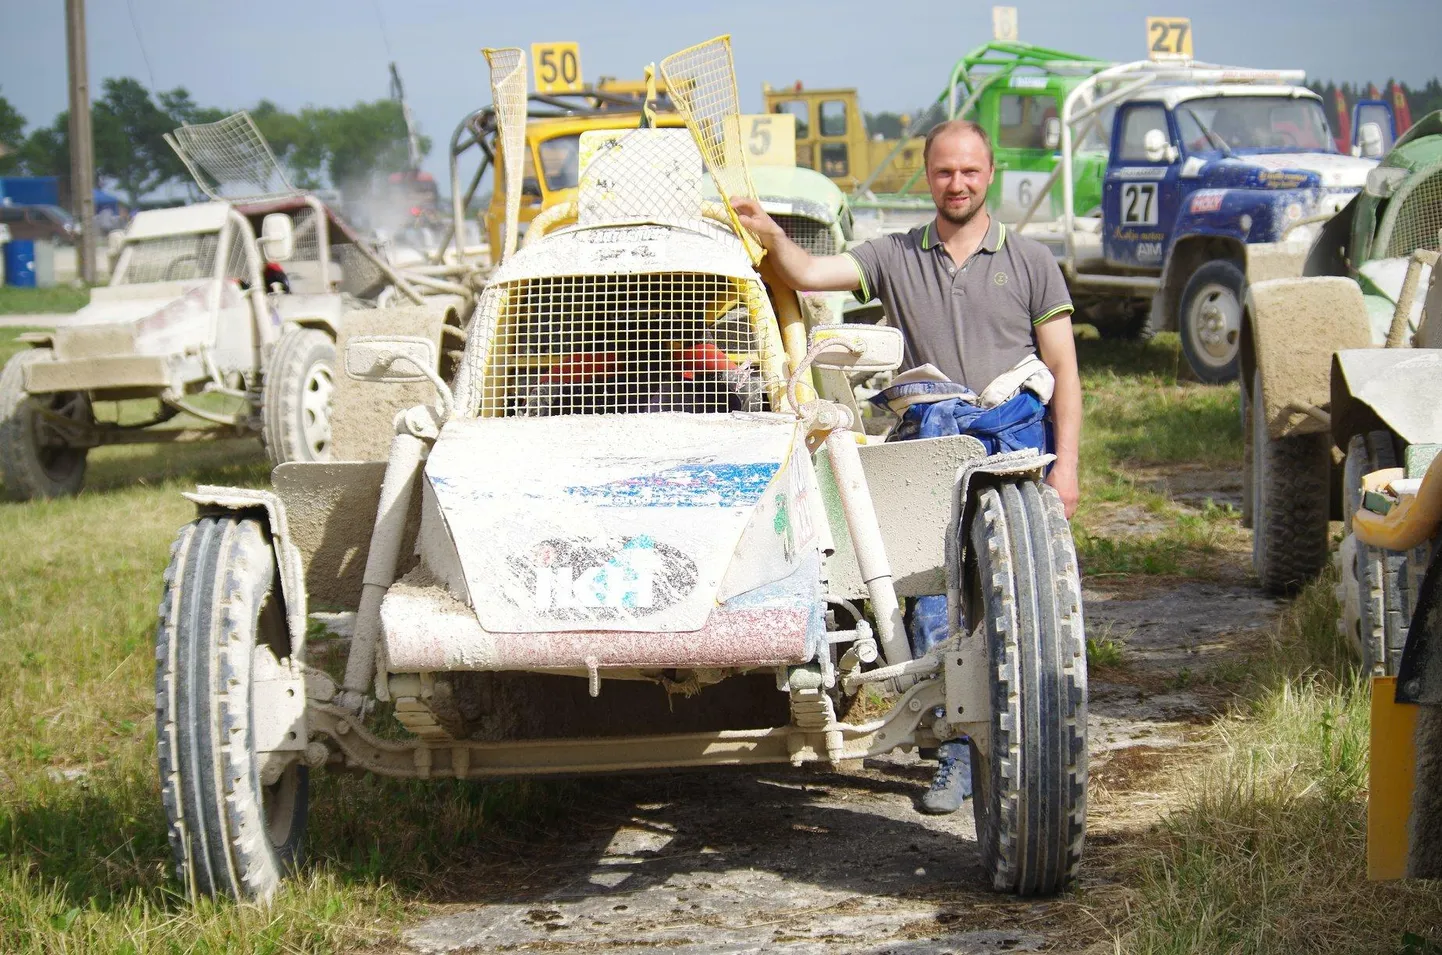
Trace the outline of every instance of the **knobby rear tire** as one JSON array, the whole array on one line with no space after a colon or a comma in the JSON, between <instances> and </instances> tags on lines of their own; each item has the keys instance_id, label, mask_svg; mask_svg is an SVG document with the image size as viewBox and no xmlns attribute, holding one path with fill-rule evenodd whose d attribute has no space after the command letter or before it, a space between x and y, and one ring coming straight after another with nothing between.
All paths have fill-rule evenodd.
<instances>
[{"instance_id":1,"label":"knobby rear tire","mask_svg":"<svg viewBox=\"0 0 1442 955\"><path fill-rule=\"evenodd\" d=\"M1325 434L1306 434L1270 440L1264 420L1260 372L1254 372L1250 409L1251 479L1254 569L1264 590L1274 594L1290 594L1320 573L1328 556L1328 526L1330 510L1329 483L1331 476L1330 437Z\"/></svg>"},{"instance_id":2,"label":"knobby rear tire","mask_svg":"<svg viewBox=\"0 0 1442 955\"><path fill-rule=\"evenodd\" d=\"M24 390L24 367L32 363L51 360L49 349L32 349L14 354L0 371L0 476L7 496L21 500L74 496L81 488L86 470L88 450L83 447L60 446L52 441L41 416L42 409L57 412L83 425L93 425L93 414L87 393L75 392L31 395Z\"/></svg>"}]
</instances>

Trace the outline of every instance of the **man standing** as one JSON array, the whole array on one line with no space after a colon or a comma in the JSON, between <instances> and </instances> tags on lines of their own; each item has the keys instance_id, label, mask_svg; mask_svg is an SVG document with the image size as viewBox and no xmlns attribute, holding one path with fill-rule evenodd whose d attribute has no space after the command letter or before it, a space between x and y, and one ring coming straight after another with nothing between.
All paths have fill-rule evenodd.
<instances>
[{"instance_id":1,"label":"man standing","mask_svg":"<svg viewBox=\"0 0 1442 955\"><path fill-rule=\"evenodd\" d=\"M991 144L985 130L971 121L953 120L932 128L925 141L926 178L938 213L934 220L909 232L887 235L833 256L814 256L792 242L753 199L732 200L742 224L758 236L782 280L797 290L854 290L866 301L878 296L905 337L905 368L932 365L949 379L979 396L1000 376L1038 355L1055 380L1048 411L1056 460L1045 481L1056 490L1070 519L1077 505L1081 393L1071 322L1072 305L1061 273L1050 251L1035 241L1008 231L985 210L986 195L995 173ZM952 740L938 747L938 773L921 803L926 811L942 813L957 810L970 789L967 743ZM931 646L924 639L916 651L923 654Z\"/></svg>"}]
</instances>

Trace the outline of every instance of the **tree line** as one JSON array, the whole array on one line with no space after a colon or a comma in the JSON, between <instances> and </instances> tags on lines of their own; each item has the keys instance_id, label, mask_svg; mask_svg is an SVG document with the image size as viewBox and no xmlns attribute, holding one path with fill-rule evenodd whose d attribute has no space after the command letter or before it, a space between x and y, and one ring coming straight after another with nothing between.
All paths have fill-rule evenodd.
<instances>
[{"instance_id":1,"label":"tree line","mask_svg":"<svg viewBox=\"0 0 1442 955\"><path fill-rule=\"evenodd\" d=\"M306 190L330 186L344 190L359 186L375 174L404 171L408 166L407 129L399 102L383 99L340 108L308 106L292 113L265 99L248 110L293 184ZM190 175L164 139L165 134L182 125L214 122L233 111L198 105L184 87L153 93L133 77L105 78L100 96L91 106L95 162L100 183L122 194L132 205L161 187L190 183ZM0 91L0 175L69 175L69 112L61 112L51 124L26 131L27 122ZM422 152L429 152L430 139L421 137Z\"/></svg>"}]
</instances>

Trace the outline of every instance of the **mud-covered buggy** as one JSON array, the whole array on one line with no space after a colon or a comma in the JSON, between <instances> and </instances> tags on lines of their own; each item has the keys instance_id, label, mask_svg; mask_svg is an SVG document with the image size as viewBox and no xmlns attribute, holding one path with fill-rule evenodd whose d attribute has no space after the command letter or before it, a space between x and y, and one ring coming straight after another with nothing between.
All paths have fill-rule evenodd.
<instances>
[{"instance_id":1,"label":"mud-covered buggy","mask_svg":"<svg viewBox=\"0 0 1442 955\"><path fill-rule=\"evenodd\" d=\"M692 767L843 762L968 736L983 867L994 888L1026 894L1056 893L1076 874L1086 825L1086 671L1076 555L1059 500L1040 480L1049 458L1031 451L988 457L969 436L889 444L868 442L844 405L815 398L811 369L871 372L900 363L900 334L889 328L834 326L807 331L795 291L763 281L747 237L723 207L702 204L702 158L732 196L749 188L723 132L736 100L728 45L715 40L662 63L691 129L591 133L584 141L578 221L505 258L481 296L454 383L438 380L433 342L395 337L352 338L343 357L347 375L411 389L428 380L436 401L400 407L386 463L283 464L271 492L202 486L193 496L200 516L179 533L166 579L157 646L158 749L163 793L181 879L193 893L267 898L297 859L306 822L308 772L324 768L411 778L484 778ZM308 609L353 609L356 614L343 678L305 663ZM950 595L952 636L920 660L910 657L901 601L936 592ZM884 716L852 724L842 717L867 687L891 691ZM491 51L499 103L521 72L520 51Z\"/></svg>"},{"instance_id":2,"label":"mud-covered buggy","mask_svg":"<svg viewBox=\"0 0 1442 955\"><path fill-rule=\"evenodd\" d=\"M21 499L68 496L81 490L90 449L114 444L175 443L221 437L259 437L273 462L328 460L332 452L331 402L336 344L350 312L396 303L464 314L473 302L471 290L458 282L395 267L319 197L289 187L248 115L240 113L221 121L176 130L172 143L212 201L177 208L140 211L124 232L112 234L114 268L107 284L90 289L90 301L54 331L25 333L26 349L11 357L0 372L0 475L7 495ZM114 413L115 402L138 402Z\"/></svg>"}]
</instances>

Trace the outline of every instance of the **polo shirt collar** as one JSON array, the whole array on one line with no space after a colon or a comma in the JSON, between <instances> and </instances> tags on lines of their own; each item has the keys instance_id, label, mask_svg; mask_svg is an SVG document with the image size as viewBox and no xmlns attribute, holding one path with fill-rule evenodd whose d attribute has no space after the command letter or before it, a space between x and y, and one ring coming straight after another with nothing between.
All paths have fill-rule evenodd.
<instances>
[{"instance_id":1,"label":"polo shirt collar","mask_svg":"<svg viewBox=\"0 0 1442 955\"><path fill-rule=\"evenodd\" d=\"M994 254L1004 245L1006 234L1005 225L992 215L988 232L980 244L979 250ZM941 244L935 230L935 219L925 224L921 240L921 248L926 251L930 250Z\"/></svg>"}]
</instances>

